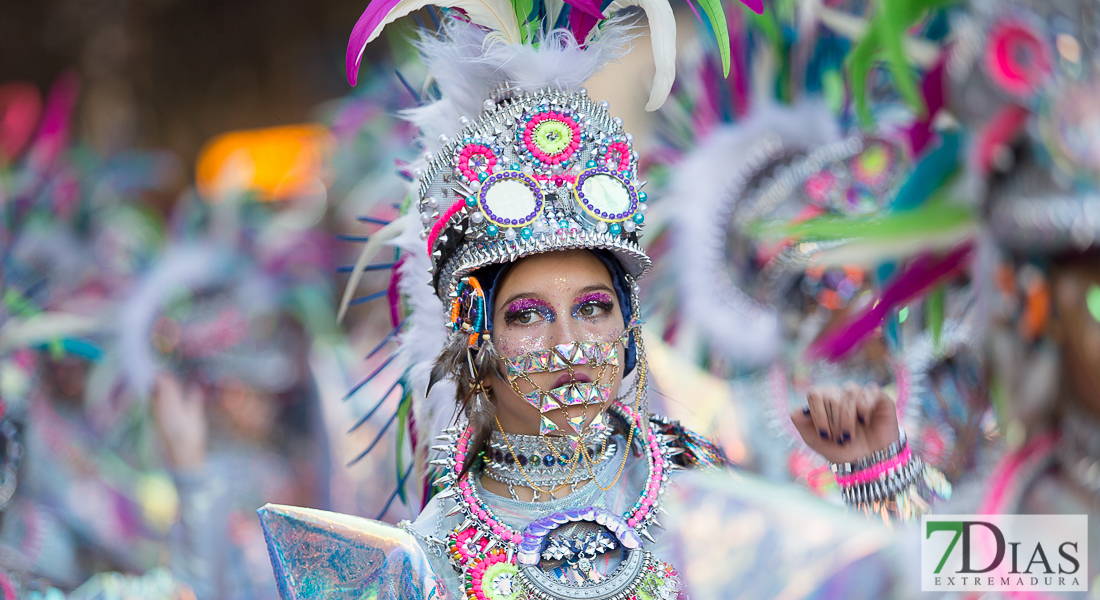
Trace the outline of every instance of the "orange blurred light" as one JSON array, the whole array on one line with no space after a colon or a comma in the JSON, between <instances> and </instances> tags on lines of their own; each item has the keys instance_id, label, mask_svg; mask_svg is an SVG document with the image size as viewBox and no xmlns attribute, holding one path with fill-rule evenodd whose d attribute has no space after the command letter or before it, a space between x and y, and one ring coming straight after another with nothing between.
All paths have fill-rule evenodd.
<instances>
[{"instance_id":1,"label":"orange blurred light","mask_svg":"<svg viewBox=\"0 0 1100 600\"><path fill-rule=\"evenodd\" d=\"M287 200L310 192L323 177L327 157L335 143L327 128L320 125L304 124L233 132L214 137L200 152L196 168L196 184L201 195L209 201L217 201L229 194L251 191L256 192L261 200Z\"/></svg>"}]
</instances>

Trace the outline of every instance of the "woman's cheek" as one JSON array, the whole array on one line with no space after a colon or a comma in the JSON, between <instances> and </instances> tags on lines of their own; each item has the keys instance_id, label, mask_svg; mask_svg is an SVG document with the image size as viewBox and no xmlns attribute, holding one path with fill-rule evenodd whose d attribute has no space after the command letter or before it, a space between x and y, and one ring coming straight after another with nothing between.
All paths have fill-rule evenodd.
<instances>
[{"instance_id":1,"label":"woman's cheek","mask_svg":"<svg viewBox=\"0 0 1100 600\"><path fill-rule=\"evenodd\" d=\"M519 332L506 330L499 336L499 340L494 340L501 355L506 358L514 359L530 352L550 347L549 336L546 332Z\"/></svg>"}]
</instances>

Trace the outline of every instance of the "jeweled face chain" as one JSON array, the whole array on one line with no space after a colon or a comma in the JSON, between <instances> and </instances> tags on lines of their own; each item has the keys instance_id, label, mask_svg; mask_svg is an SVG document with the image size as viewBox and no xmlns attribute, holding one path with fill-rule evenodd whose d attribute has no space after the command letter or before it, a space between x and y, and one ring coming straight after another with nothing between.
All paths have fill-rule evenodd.
<instances>
[{"instance_id":1,"label":"jeweled face chain","mask_svg":"<svg viewBox=\"0 0 1100 600\"><path fill-rule=\"evenodd\" d=\"M545 435L562 432L558 426L545 415L551 411L562 410L566 415L572 430L566 435L581 435L587 426L596 429L605 427L602 412L589 423L585 424L587 409L576 415L569 415L566 409L576 406L603 406L612 398L612 385L619 371L619 345L622 340L621 336L610 342L575 342L557 345L552 348L533 351L512 359L507 359L507 382L517 394L541 412L540 434ZM568 382L549 390L544 390L531 379L530 374L559 372L564 370L570 374ZM584 365L599 368L594 381L577 381L575 368ZM527 382L533 391L523 392L519 387L519 380Z\"/></svg>"}]
</instances>

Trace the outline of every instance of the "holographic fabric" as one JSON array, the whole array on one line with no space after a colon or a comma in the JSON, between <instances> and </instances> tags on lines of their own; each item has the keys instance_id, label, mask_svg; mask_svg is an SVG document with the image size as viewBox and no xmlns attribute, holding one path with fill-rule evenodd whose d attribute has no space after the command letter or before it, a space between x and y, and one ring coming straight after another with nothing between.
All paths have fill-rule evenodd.
<instances>
[{"instance_id":1,"label":"holographic fabric","mask_svg":"<svg viewBox=\"0 0 1100 600\"><path fill-rule=\"evenodd\" d=\"M798 487L770 482L751 475L728 471L698 471L682 473L669 496L666 542L673 561L687 585L692 600L839 599L872 599L906 597L896 585L900 571L890 545L895 539L887 527L827 504Z\"/></svg>"},{"instance_id":2,"label":"holographic fabric","mask_svg":"<svg viewBox=\"0 0 1100 600\"><path fill-rule=\"evenodd\" d=\"M414 538L402 530L381 522L352 516L311 509L268 504L258 511L281 596L285 600L298 600L323 598L327 600L371 598L389 600L429 600L447 598L446 590L441 586L422 548Z\"/></svg>"}]
</instances>

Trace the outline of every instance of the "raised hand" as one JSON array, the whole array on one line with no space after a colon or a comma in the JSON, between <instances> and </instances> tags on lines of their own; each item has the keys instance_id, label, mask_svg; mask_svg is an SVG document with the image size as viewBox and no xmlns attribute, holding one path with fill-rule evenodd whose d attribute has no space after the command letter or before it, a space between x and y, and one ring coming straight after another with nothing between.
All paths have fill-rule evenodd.
<instances>
[{"instance_id":1,"label":"raised hand","mask_svg":"<svg viewBox=\"0 0 1100 600\"><path fill-rule=\"evenodd\" d=\"M195 468L203 465L205 461L207 441L207 426L204 395L200 385L183 383L175 376L164 371L158 375L154 388L152 400L153 415L163 446L167 460L171 466L178 468Z\"/></svg>"},{"instance_id":2,"label":"raised hand","mask_svg":"<svg viewBox=\"0 0 1100 600\"><path fill-rule=\"evenodd\" d=\"M898 422L894 401L876 385L860 386L850 381L843 388L836 386L814 386L807 393L808 406L791 412L791 419L808 446L833 463L851 462L883 449L900 438Z\"/></svg>"}]
</instances>

